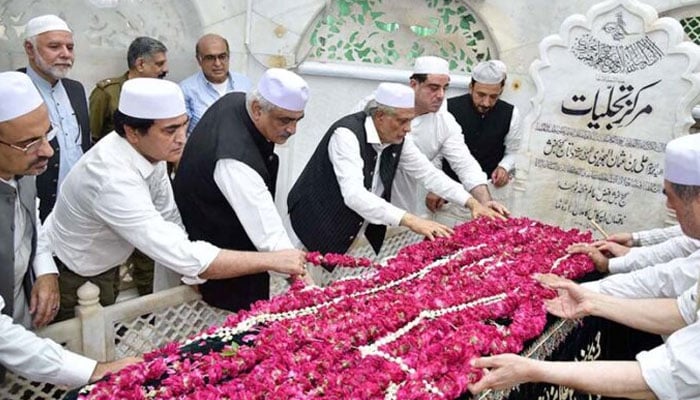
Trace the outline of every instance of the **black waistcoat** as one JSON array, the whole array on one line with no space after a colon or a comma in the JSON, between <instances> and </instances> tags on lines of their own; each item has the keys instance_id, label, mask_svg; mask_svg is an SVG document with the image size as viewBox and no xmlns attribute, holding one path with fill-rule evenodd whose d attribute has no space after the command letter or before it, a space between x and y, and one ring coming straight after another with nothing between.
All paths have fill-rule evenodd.
<instances>
[{"instance_id":1,"label":"black waistcoat","mask_svg":"<svg viewBox=\"0 0 700 400\"><path fill-rule=\"evenodd\" d=\"M274 144L268 142L255 127L245 108L245 93L229 93L216 102L205 113L188 140L174 180L174 193L176 202L189 237L193 240L204 240L222 248L238 250L256 251L256 247L249 238L236 214L216 184L213 176L217 160L232 159L245 163L260 175L274 198L279 158L273 153ZM269 297L269 276L266 272L234 278L208 281L200 287L202 296L209 304L233 311L249 307L252 302Z\"/></svg>"},{"instance_id":2,"label":"black waistcoat","mask_svg":"<svg viewBox=\"0 0 700 400\"><path fill-rule=\"evenodd\" d=\"M328 154L328 145L331 137L337 128L346 127L355 134L360 145L360 155L364 162L363 174L365 188L371 190L372 176L376 163L377 155L371 144L367 143L364 125L366 113L360 112L345 117L333 124L321 140L310 160L290 191L287 202L293 229L308 250L313 251L340 253L346 252L356 236L365 219L345 205L333 167ZM384 189L391 192L391 185L397 168L403 143L383 149L396 154L390 167L391 172L389 186Z\"/></svg>"},{"instance_id":3,"label":"black waistcoat","mask_svg":"<svg viewBox=\"0 0 700 400\"><path fill-rule=\"evenodd\" d=\"M481 166L489 178L505 154L505 147L504 140L509 131L514 106L499 99L491 111L483 115L478 113L474 107L470 93L460 96L448 99L448 111L453 114L455 118L462 128L465 142L471 153ZM454 179L458 180L455 173L449 168L448 163L443 163L443 170Z\"/></svg>"}]
</instances>

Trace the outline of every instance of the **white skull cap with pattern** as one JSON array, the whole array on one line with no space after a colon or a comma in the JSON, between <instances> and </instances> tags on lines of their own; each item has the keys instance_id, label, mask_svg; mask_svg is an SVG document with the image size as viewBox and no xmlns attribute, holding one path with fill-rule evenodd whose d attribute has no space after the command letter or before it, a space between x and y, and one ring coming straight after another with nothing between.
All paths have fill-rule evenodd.
<instances>
[{"instance_id":1,"label":"white skull cap with pattern","mask_svg":"<svg viewBox=\"0 0 700 400\"><path fill-rule=\"evenodd\" d=\"M166 80L154 78L134 78L128 80L123 84L119 100L118 109L124 114L135 118L148 119L166 119L178 117L186 113L185 101L183 93L178 84Z\"/></svg>"},{"instance_id":2,"label":"white skull cap with pattern","mask_svg":"<svg viewBox=\"0 0 700 400\"><path fill-rule=\"evenodd\" d=\"M665 157L664 178L668 181L677 184L695 186L700 186L700 134L690 134L672 140L667 143L665 151Z\"/></svg>"},{"instance_id":3,"label":"white skull cap with pattern","mask_svg":"<svg viewBox=\"0 0 700 400\"><path fill-rule=\"evenodd\" d=\"M25 31L25 38L29 38L50 31L65 31L71 33L72 32L65 21L59 17L55 15L48 14L32 18L32 19L28 21Z\"/></svg>"},{"instance_id":4,"label":"white skull cap with pattern","mask_svg":"<svg viewBox=\"0 0 700 400\"><path fill-rule=\"evenodd\" d=\"M13 71L0 73L0 122L8 121L24 115L38 108L43 102L42 98L31 79L24 73Z\"/></svg>"},{"instance_id":5,"label":"white skull cap with pattern","mask_svg":"<svg viewBox=\"0 0 700 400\"><path fill-rule=\"evenodd\" d=\"M284 69L276 68L269 68L262 76L258 84L258 91L263 98L278 107L291 111L303 111L308 100L309 94L309 90L308 85L305 80L293 72Z\"/></svg>"},{"instance_id":6,"label":"white skull cap with pattern","mask_svg":"<svg viewBox=\"0 0 700 400\"><path fill-rule=\"evenodd\" d=\"M415 94L413 89L409 86L397 83L386 83L386 82L379 85L375 92L375 101L379 104L390 107L397 108L414 108L414 98Z\"/></svg>"},{"instance_id":7,"label":"white skull cap with pattern","mask_svg":"<svg viewBox=\"0 0 700 400\"><path fill-rule=\"evenodd\" d=\"M449 75L449 65L447 61L439 57L433 56L422 56L415 59L413 74L438 74Z\"/></svg>"},{"instance_id":8,"label":"white skull cap with pattern","mask_svg":"<svg viewBox=\"0 0 700 400\"><path fill-rule=\"evenodd\" d=\"M472 71L471 76L474 81L485 84L500 84L506 77L506 68L504 63L498 60L491 60L483 62L476 65Z\"/></svg>"}]
</instances>

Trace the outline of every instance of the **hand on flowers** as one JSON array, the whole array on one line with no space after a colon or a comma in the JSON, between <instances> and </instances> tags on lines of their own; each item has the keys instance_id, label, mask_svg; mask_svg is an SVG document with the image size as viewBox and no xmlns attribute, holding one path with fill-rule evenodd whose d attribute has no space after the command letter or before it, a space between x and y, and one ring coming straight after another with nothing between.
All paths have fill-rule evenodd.
<instances>
[{"instance_id":1,"label":"hand on flowers","mask_svg":"<svg viewBox=\"0 0 700 400\"><path fill-rule=\"evenodd\" d=\"M432 212L435 212L442 208L443 205L448 202L436 194L430 192L426 195L425 202L426 207Z\"/></svg>"},{"instance_id":2,"label":"hand on flowers","mask_svg":"<svg viewBox=\"0 0 700 400\"><path fill-rule=\"evenodd\" d=\"M626 246L613 241L605 240L601 240L593 243L592 245L602 252L606 252L615 257L620 257L626 255L630 250L630 248Z\"/></svg>"},{"instance_id":3,"label":"hand on flowers","mask_svg":"<svg viewBox=\"0 0 700 400\"><path fill-rule=\"evenodd\" d=\"M573 254L583 253L588 255L594 263L596 270L602 273L608 273L609 271L608 267L609 263L609 259L597 248L592 245L586 244L575 244L568 247L567 250L568 253Z\"/></svg>"},{"instance_id":4,"label":"hand on flowers","mask_svg":"<svg viewBox=\"0 0 700 400\"><path fill-rule=\"evenodd\" d=\"M593 303L591 297L597 294L582 287L574 282L554 274L537 274L533 276L544 286L557 290L558 294L556 298L544 301L548 312L558 317L568 319L578 319L593 314Z\"/></svg>"},{"instance_id":5,"label":"hand on flowers","mask_svg":"<svg viewBox=\"0 0 700 400\"><path fill-rule=\"evenodd\" d=\"M416 233L426 237L430 240L433 240L438 237L447 237L455 233L452 229L444 225L434 221L421 218L409 213L406 213L401 220L400 225L404 226Z\"/></svg>"},{"instance_id":6,"label":"hand on flowers","mask_svg":"<svg viewBox=\"0 0 700 400\"><path fill-rule=\"evenodd\" d=\"M504 216L495 211L491 208L485 206L480 203L472 197L467 200L465 207L469 208L471 212L473 219L476 219L483 216L492 219L497 218L503 220L507 219Z\"/></svg>"},{"instance_id":7,"label":"hand on flowers","mask_svg":"<svg viewBox=\"0 0 700 400\"><path fill-rule=\"evenodd\" d=\"M505 186L510 181L510 176L508 172L505 168L499 166L495 168L491 175L491 179L495 187L500 187Z\"/></svg>"},{"instance_id":8,"label":"hand on flowers","mask_svg":"<svg viewBox=\"0 0 700 400\"><path fill-rule=\"evenodd\" d=\"M483 205L491 209L501 215L507 218L510 214L510 212L505 206L498 202L494 200L490 200L486 202Z\"/></svg>"},{"instance_id":9,"label":"hand on flowers","mask_svg":"<svg viewBox=\"0 0 700 400\"><path fill-rule=\"evenodd\" d=\"M287 249L268 253L273 257L272 266L272 270L283 274L305 276L305 265L306 257L305 252L297 249Z\"/></svg>"},{"instance_id":10,"label":"hand on flowers","mask_svg":"<svg viewBox=\"0 0 700 400\"><path fill-rule=\"evenodd\" d=\"M619 233L613 234L607 237L606 241L617 243L623 246L628 247L634 247L634 242L633 237L631 233L625 233Z\"/></svg>"},{"instance_id":11,"label":"hand on flowers","mask_svg":"<svg viewBox=\"0 0 700 400\"><path fill-rule=\"evenodd\" d=\"M94 370L89 382L94 382L101 379L101 378L108 373L115 373L125 367L143 361L143 359L136 357L127 357L122 359L111 362L98 362Z\"/></svg>"},{"instance_id":12,"label":"hand on flowers","mask_svg":"<svg viewBox=\"0 0 700 400\"><path fill-rule=\"evenodd\" d=\"M537 361L513 354L503 354L495 356L476 358L471 361L472 367L485 369L482 379L468 386L471 393L476 394L488 389L496 390L507 389L521 383L532 381L533 378L530 375L533 370L534 365Z\"/></svg>"},{"instance_id":13,"label":"hand on flowers","mask_svg":"<svg viewBox=\"0 0 700 400\"><path fill-rule=\"evenodd\" d=\"M43 327L54 319L59 309L60 295L58 281L58 275L53 273L38 276L32 288L29 307L29 311L33 316L33 325L37 328Z\"/></svg>"}]
</instances>

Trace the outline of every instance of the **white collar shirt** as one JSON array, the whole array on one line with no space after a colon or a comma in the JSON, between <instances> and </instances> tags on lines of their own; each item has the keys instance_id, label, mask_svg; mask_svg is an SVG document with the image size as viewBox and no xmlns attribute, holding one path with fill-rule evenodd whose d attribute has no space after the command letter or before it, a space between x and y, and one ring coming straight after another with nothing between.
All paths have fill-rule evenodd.
<instances>
[{"instance_id":1,"label":"white collar shirt","mask_svg":"<svg viewBox=\"0 0 700 400\"><path fill-rule=\"evenodd\" d=\"M150 163L123 138L113 131L95 145L79 162L70 173L57 199L56 205L46 222L46 229L53 251L68 268L82 276L94 276L110 269L125 261L136 247L155 261L181 274L186 278L196 280L199 274L204 271L219 252L218 248L206 242L189 240L181 222L164 162Z\"/></svg>"}]
</instances>

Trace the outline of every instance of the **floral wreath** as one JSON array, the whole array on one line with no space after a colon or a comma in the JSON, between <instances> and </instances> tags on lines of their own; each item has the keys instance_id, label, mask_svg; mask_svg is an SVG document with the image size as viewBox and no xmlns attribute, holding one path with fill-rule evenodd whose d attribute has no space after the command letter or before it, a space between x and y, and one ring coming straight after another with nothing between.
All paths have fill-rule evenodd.
<instances>
[{"instance_id":1,"label":"floral wreath","mask_svg":"<svg viewBox=\"0 0 700 400\"><path fill-rule=\"evenodd\" d=\"M306 288L299 281L284 295L256 303L248 310L231 315L221 327L213 327L183 343L171 343L144 356L144 360L79 391L78 399L149 399L153 398L238 399L328 398L403 399L455 398L467 391L467 385L481 378L482 371L471 367L469 361L482 355L522 351L524 342L541 334L547 321L544 300L554 298L555 292L542 286L531 277L535 273L553 273L574 279L594 269L586 255L568 255L565 248L574 243L591 241L591 235L574 230L567 231L524 218L497 221L482 218L457 227L453 236L407 246L383 266L345 255L308 253L307 262L328 267L374 267L374 272L368 276L338 281L326 288Z\"/></svg>"}]
</instances>

